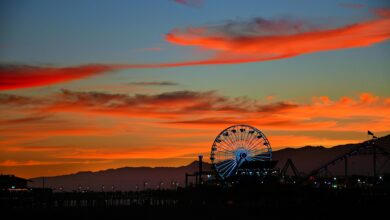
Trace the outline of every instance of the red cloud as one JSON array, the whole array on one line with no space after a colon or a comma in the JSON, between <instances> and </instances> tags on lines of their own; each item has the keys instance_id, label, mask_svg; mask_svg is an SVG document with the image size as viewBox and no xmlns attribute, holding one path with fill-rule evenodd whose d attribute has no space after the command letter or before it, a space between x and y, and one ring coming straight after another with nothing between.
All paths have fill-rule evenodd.
<instances>
[{"instance_id":1,"label":"red cloud","mask_svg":"<svg viewBox=\"0 0 390 220\"><path fill-rule=\"evenodd\" d=\"M314 97L310 103L292 103L288 101L267 101L245 98L233 98L222 96L215 92L176 91L150 95L135 95L94 92L78 92L63 90L60 94L32 98L0 94L0 115L4 116L0 121L0 142L3 154L6 153L8 162L0 162L2 166L17 166L38 165L38 161L47 162L54 161L83 160L94 161L104 159L115 161L127 159L148 158L158 159L175 157L196 152L204 152L209 150L210 144L220 130L234 123L248 123L266 132L274 147L291 146L298 146L306 144L315 144L330 145L349 142L361 139L367 129L380 133L389 132L390 116L390 99L386 97L378 97L369 93L363 93L356 97L342 97L336 101L326 96ZM340 138L347 133L363 134L362 136L356 135ZM34 161L23 164L23 158ZM323 137L329 135L329 139Z\"/></svg>"},{"instance_id":2,"label":"red cloud","mask_svg":"<svg viewBox=\"0 0 390 220\"><path fill-rule=\"evenodd\" d=\"M110 94L98 92L76 92L68 90L64 90L56 97L54 102L48 103L42 106L41 110L41 114L53 113L62 111L69 112L86 112L90 113L141 118L160 118L169 119L185 117L191 114L206 114L210 116L217 116L222 114L253 113L282 112L299 106L298 105L286 102L277 102L269 104L263 104L256 100L252 100L245 98L234 98L234 99L219 95L215 92L211 91L206 92L180 91L169 92L153 95L147 95L137 94L133 96L122 94Z\"/></svg>"},{"instance_id":3,"label":"red cloud","mask_svg":"<svg viewBox=\"0 0 390 220\"><path fill-rule=\"evenodd\" d=\"M248 22L232 22L227 25L214 27L192 27L185 29L175 29L166 35L166 40L174 44L185 46L194 46L202 49L215 51L216 55L207 61L211 63L235 63L261 61L291 57L309 53L325 51L369 46L378 43L382 42L390 38L390 17L387 9L382 9L376 12L381 17L372 20L336 28L326 29L322 29L314 27L306 26L302 23L279 20L275 21L260 19Z\"/></svg>"},{"instance_id":4,"label":"red cloud","mask_svg":"<svg viewBox=\"0 0 390 220\"><path fill-rule=\"evenodd\" d=\"M215 52L215 56L202 60L165 63L143 64L103 65L87 65L72 67L40 67L8 65L0 67L0 90L5 90L49 85L93 76L105 72L124 69L145 68L167 68L187 66L246 63L247 62L257 62L288 58L305 54L317 52L352 48L365 47L388 40L390 36L390 9L378 9L374 11L379 17L375 19L337 28L325 29L308 25L303 22L293 22L281 19L277 20L269 20L258 18L248 22L231 22L222 26L189 28L185 29L175 29L166 35L166 40L171 43L182 46L192 46Z\"/></svg>"},{"instance_id":5,"label":"red cloud","mask_svg":"<svg viewBox=\"0 0 390 220\"><path fill-rule=\"evenodd\" d=\"M49 119L47 115L63 113L80 113L90 116L99 115L134 118L134 119L147 118L149 122L158 121L160 126L175 126L204 129L211 126L218 127L223 124L246 123L269 129L298 130L364 130L369 127L381 131L388 131L386 125L390 122L389 99L378 97L368 93L361 93L358 99L343 97L338 100L331 100L328 96L314 97L310 104L302 104L285 101L266 103L260 100L250 99L244 97L238 98L231 98L219 95L215 92L205 92L183 91L168 92L154 95L142 95L112 94L97 92L77 92L64 90L59 94L36 103L33 107L29 102L14 107L13 102L4 103L4 106L9 106L13 108L23 109L27 106L26 113L16 118L0 121L0 124L13 124L22 123L26 126L31 123L45 122L45 126L52 127L53 121ZM60 132L66 135L65 129ZM9 134L11 128L6 130ZM95 129L92 133L100 131Z\"/></svg>"},{"instance_id":6,"label":"red cloud","mask_svg":"<svg viewBox=\"0 0 390 220\"><path fill-rule=\"evenodd\" d=\"M105 72L117 69L119 67L115 67L104 65L87 65L72 67L65 67L61 68L55 67L46 67L28 66L8 65L0 66L0 90L6 90L23 88L49 85L73 80L80 79L92 76Z\"/></svg>"}]
</instances>

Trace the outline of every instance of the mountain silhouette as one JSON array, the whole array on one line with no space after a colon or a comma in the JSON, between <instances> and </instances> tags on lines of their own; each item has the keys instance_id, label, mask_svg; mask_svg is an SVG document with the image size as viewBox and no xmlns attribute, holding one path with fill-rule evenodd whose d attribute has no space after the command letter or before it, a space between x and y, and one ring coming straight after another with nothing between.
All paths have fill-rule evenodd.
<instances>
[{"instance_id":1,"label":"mountain silhouette","mask_svg":"<svg viewBox=\"0 0 390 220\"><path fill-rule=\"evenodd\" d=\"M278 161L277 167L279 168L283 167L288 158L292 159L294 164L300 172L307 174L314 169L318 168L324 164L339 156L343 155L360 146L366 145L368 142L361 142L363 143L339 145L330 148L326 148L321 146L307 146L299 148L286 148L273 152L273 159ZM372 154L366 153L365 155L364 153L348 158L348 175L373 175L373 169ZM378 154L377 157L377 173L390 173L390 163L389 158L390 157ZM344 162L339 162L328 168L329 174L338 175L344 175ZM376 140L376 144L390 153L390 135L387 135Z\"/></svg>"},{"instance_id":2,"label":"mountain silhouette","mask_svg":"<svg viewBox=\"0 0 390 220\"><path fill-rule=\"evenodd\" d=\"M149 167L124 167L115 169L111 169L94 172L88 171L80 172L73 174L49 177L44 177L45 185L46 187L58 189L61 187L66 191L79 190L79 186L83 190L87 189L97 191L101 191L103 185L105 191L113 191L112 187L114 186L114 190L136 190L138 184L139 191L140 190L144 189L144 184L146 181L145 188L148 189L156 189L159 185L163 188L169 188L176 187L171 184L173 183L177 183L181 186L185 185L184 180L185 173L193 173L198 170L198 162L195 161L185 166L175 167L157 167L153 168ZM42 187L42 177L32 178L29 186L34 187ZM211 165L207 163L203 163L203 170L210 170Z\"/></svg>"},{"instance_id":3,"label":"mountain silhouette","mask_svg":"<svg viewBox=\"0 0 390 220\"><path fill-rule=\"evenodd\" d=\"M165 188L171 188L175 186L171 183L177 183L182 187L185 183L185 173L192 173L198 171L198 162L195 161L185 166L175 167L125 167L121 168L104 170L95 172L80 172L73 174L49 177L44 178L46 187L57 189L61 188L66 191L81 190L108 191L117 190L136 190L138 185L138 190L155 188L160 187ZM318 146L307 146L299 148L286 148L273 152L273 160L279 161L276 167L281 169L289 158L290 158L301 173L306 174L338 156L342 155L359 146L366 144L366 142L355 144L340 145L329 148ZM359 155L349 158L348 163L348 175L372 175L373 171L372 155L368 154L366 155ZM390 173L390 164L389 157L378 155L377 170L378 174L385 173ZM344 163L340 162L332 166L327 170L334 175L343 175L344 171ZM376 143L390 153L390 135L379 138ZM33 182L28 183L30 187L42 187L42 177L29 179ZM203 162L203 170L210 170L211 164ZM191 178L189 182L195 182Z\"/></svg>"}]
</instances>

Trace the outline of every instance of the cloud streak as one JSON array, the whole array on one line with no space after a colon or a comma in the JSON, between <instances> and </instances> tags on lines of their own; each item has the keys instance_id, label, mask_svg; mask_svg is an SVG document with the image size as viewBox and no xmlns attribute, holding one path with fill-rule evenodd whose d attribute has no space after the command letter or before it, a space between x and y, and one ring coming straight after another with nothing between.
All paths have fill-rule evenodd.
<instances>
[{"instance_id":1,"label":"cloud streak","mask_svg":"<svg viewBox=\"0 0 390 220\"><path fill-rule=\"evenodd\" d=\"M367 6L363 4L346 3L339 3L338 5L341 7L355 9L361 9Z\"/></svg>"},{"instance_id":2,"label":"cloud streak","mask_svg":"<svg viewBox=\"0 0 390 220\"><path fill-rule=\"evenodd\" d=\"M141 86L174 86L178 85L178 83L167 81L163 81L161 82L134 82L128 83L128 85Z\"/></svg>"},{"instance_id":3,"label":"cloud streak","mask_svg":"<svg viewBox=\"0 0 390 220\"><path fill-rule=\"evenodd\" d=\"M174 2L179 4L188 6L193 7L199 7L203 5L203 0L173 0Z\"/></svg>"},{"instance_id":4,"label":"cloud streak","mask_svg":"<svg viewBox=\"0 0 390 220\"><path fill-rule=\"evenodd\" d=\"M84 65L72 67L48 67L13 65L1 65L0 70L0 90L7 90L49 85L81 79L116 70L147 68L167 68L202 65L210 65L233 64L253 62L259 62L289 58L301 55L325 51L348 49L352 48L367 47L390 39L390 9L377 9L374 13L378 16L373 19L339 27L329 28L317 27L306 22L283 19L270 20L262 18L256 18L249 21L230 21L223 25L180 28L175 29L165 35L165 39L172 44L185 47L193 47L214 53L214 55L203 60L194 60L178 62L142 64L100 65Z\"/></svg>"},{"instance_id":5,"label":"cloud streak","mask_svg":"<svg viewBox=\"0 0 390 220\"><path fill-rule=\"evenodd\" d=\"M252 100L244 97L230 98L221 96L214 91L199 92L193 91L178 91L168 92L152 95L137 94L133 95L117 94L113 94L98 92L79 92L67 90L63 90L52 100L55 100L41 109L42 113L49 114L63 111L76 112L91 112L97 114L104 114L120 116L125 116L141 118L160 118L164 119L177 118L191 114L206 114L210 116L225 114L233 114L241 112L248 113L254 113L281 112L298 106L296 104L287 102L277 102L268 104L264 104L257 100Z\"/></svg>"},{"instance_id":6,"label":"cloud streak","mask_svg":"<svg viewBox=\"0 0 390 220\"><path fill-rule=\"evenodd\" d=\"M87 160L92 162L103 159L114 161L147 158L157 159L178 157L195 152L207 152L214 137L222 129L233 124L250 124L266 132L274 148L312 144L330 145L349 142L363 138L367 128L377 133L389 132L390 116L390 97L377 97L370 93L362 93L354 97L342 97L338 99L332 99L326 96L315 97L305 102L296 102L289 100L252 99L245 97L226 97L214 91L199 92L195 91L177 91L154 94L115 94L100 92L86 92L63 90L58 93L39 97L0 95L3 100L9 100L0 104L0 129L1 143L0 155L6 155L0 165L6 167L31 167L41 165L53 166L52 161L60 161L58 165L66 165L68 160ZM358 134L347 138L331 134L347 133Z\"/></svg>"},{"instance_id":7,"label":"cloud streak","mask_svg":"<svg viewBox=\"0 0 390 220\"><path fill-rule=\"evenodd\" d=\"M204 27L191 27L183 29L175 29L166 35L166 40L171 43L183 46L190 46L197 47L201 49L215 51L215 57L209 61L233 63L263 61L274 59L278 59L292 57L310 53L351 48L366 47L390 39L390 31L388 27L390 24L390 16L382 11L381 13L376 12L380 17L375 19L340 27L326 29L308 25L301 22L293 22L286 20L269 20L261 18L257 18L247 22L229 22L225 25Z\"/></svg>"},{"instance_id":8,"label":"cloud streak","mask_svg":"<svg viewBox=\"0 0 390 220\"><path fill-rule=\"evenodd\" d=\"M107 65L86 65L71 67L46 67L38 66L16 65L0 65L0 90L8 90L41 86L45 86L75 80L81 79L116 70L121 68Z\"/></svg>"},{"instance_id":9,"label":"cloud streak","mask_svg":"<svg viewBox=\"0 0 390 220\"><path fill-rule=\"evenodd\" d=\"M28 106L27 115L14 119L3 120L2 122L8 124L45 122L49 127L54 123L48 119L49 115L61 113L71 113L91 115L103 115L116 117L143 118L151 119L163 126L167 126L176 124L185 127L197 126L201 127L214 125L219 127L224 124L247 123L271 129L298 130L349 130L364 129L371 127L379 131L387 131L386 124L390 123L390 99L376 96L370 93L361 93L358 98L342 97L338 100L333 100L326 96L318 97L313 97L311 103L298 103L290 101L267 101L242 97L232 98L220 95L214 91L197 92L193 91L182 91L166 92L152 95L138 94L131 95L123 94L114 94L99 92L80 92L68 90L63 90L58 94L42 99L33 106L27 101L17 107L22 110L24 106ZM2 104L5 110L9 106L14 106L12 102ZM88 133L88 128L83 132L78 131L74 133ZM19 97L25 101L28 97ZM74 134L70 130L65 133Z\"/></svg>"}]
</instances>

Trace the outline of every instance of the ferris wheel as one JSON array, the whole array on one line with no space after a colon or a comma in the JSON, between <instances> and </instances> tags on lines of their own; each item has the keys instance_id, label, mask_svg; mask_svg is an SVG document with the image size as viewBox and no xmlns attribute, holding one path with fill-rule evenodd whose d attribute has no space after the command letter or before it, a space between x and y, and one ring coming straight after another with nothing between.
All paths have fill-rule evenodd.
<instances>
[{"instance_id":1,"label":"ferris wheel","mask_svg":"<svg viewBox=\"0 0 390 220\"><path fill-rule=\"evenodd\" d=\"M235 174L240 166L245 162L260 161L270 161L272 158L272 151L270 143L264 134L256 128L248 125L234 125L223 130L215 139L212 146L211 151L210 159L215 170L221 179L225 179Z\"/></svg>"}]
</instances>

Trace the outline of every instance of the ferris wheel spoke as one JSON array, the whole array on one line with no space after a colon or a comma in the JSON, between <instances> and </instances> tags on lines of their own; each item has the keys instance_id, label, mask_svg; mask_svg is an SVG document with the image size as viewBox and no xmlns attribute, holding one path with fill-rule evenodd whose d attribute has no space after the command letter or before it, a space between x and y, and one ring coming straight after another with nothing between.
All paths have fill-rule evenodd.
<instances>
[{"instance_id":1,"label":"ferris wheel spoke","mask_svg":"<svg viewBox=\"0 0 390 220\"><path fill-rule=\"evenodd\" d=\"M216 163L215 165L218 166L224 165L224 164L233 162L235 160L229 159L227 159Z\"/></svg>"},{"instance_id":2,"label":"ferris wheel spoke","mask_svg":"<svg viewBox=\"0 0 390 220\"><path fill-rule=\"evenodd\" d=\"M224 144L226 143L220 142L218 144L218 142L212 146L214 147L212 148L215 148L215 150L218 150L222 148L222 149L227 150L231 150L231 148L226 145Z\"/></svg>"},{"instance_id":3,"label":"ferris wheel spoke","mask_svg":"<svg viewBox=\"0 0 390 220\"><path fill-rule=\"evenodd\" d=\"M219 169L220 172L226 172L224 171L228 170L233 166L235 166L235 163L229 163L229 164Z\"/></svg>"},{"instance_id":4,"label":"ferris wheel spoke","mask_svg":"<svg viewBox=\"0 0 390 220\"><path fill-rule=\"evenodd\" d=\"M234 144L230 138L229 132L228 134L227 132L228 136L224 136L225 143L230 147L228 148L234 149Z\"/></svg>"},{"instance_id":5,"label":"ferris wheel spoke","mask_svg":"<svg viewBox=\"0 0 390 220\"><path fill-rule=\"evenodd\" d=\"M268 159L272 158L268 155L269 156L265 155L257 155L252 157L249 159L254 160L260 160Z\"/></svg>"},{"instance_id":6,"label":"ferris wheel spoke","mask_svg":"<svg viewBox=\"0 0 390 220\"><path fill-rule=\"evenodd\" d=\"M258 132L255 132L253 135L250 145L252 146L257 143L259 143L256 141L260 140L264 140L261 138L258 138L261 136L262 137L262 134Z\"/></svg>"},{"instance_id":7,"label":"ferris wheel spoke","mask_svg":"<svg viewBox=\"0 0 390 220\"><path fill-rule=\"evenodd\" d=\"M226 141L227 142L224 141L223 140L220 144L228 150L234 150L234 149L231 143Z\"/></svg>"},{"instance_id":8,"label":"ferris wheel spoke","mask_svg":"<svg viewBox=\"0 0 390 220\"><path fill-rule=\"evenodd\" d=\"M219 149L226 150L226 151L230 151L231 149L227 146L225 144L221 144L220 142L220 144L215 146L216 150L219 151Z\"/></svg>"},{"instance_id":9,"label":"ferris wheel spoke","mask_svg":"<svg viewBox=\"0 0 390 220\"><path fill-rule=\"evenodd\" d=\"M232 134L228 136L228 138L232 147L235 149L238 147L237 144L236 140L235 139L235 135L232 131Z\"/></svg>"},{"instance_id":10,"label":"ferris wheel spoke","mask_svg":"<svg viewBox=\"0 0 390 220\"><path fill-rule=\"evenodd\" d=\"M256 155L268 153L268 151L264 151L260 149L255 149L248 151L251 152L251 155Z\"/></svg>"},{"instance_id":11,"label":"ferris wheel spoke","mask_svg":"<svg viewBox=\"0 0 390 220\"><path fill-rule=\"evenodd\" d=\"M220 173L224 176L229 173L231 169L233 169L236 165L237 164L233 163L231 164L230 164L222 169L219 170Z\"/></svg>"},{"instance_id":12,"label":"ferris wheel spoke","mask_svg":"<svg viewBox=\"0 0 390 220\"><path fill-rule=\"evenodd\" d=\"M251 140L252 136L250 135L248 139L248 140L245 141L245 148L248 150L250 150L251 143L252 141Z\"/></svg>"},{"instance_id":13,"label":"ferris wheel spoke","mask_svg":"<svg viewBox=\"0 0 390 220\"><path fill-rule=\"evenodd\" d=\"M241 146L239 134L239 130L238 127L236 127L234 128L235 132L233 132L235 138L235 142L237 147L241 147L240 144Z\"/></svg>"},{"instance_id":14,"label":"ferris wheel spoke","mask_svg":"<svg viewBox=\"0 0 390 220\"><path fill-rule=\"evenodd\" d=\"M217 153L229 153L234 154L234 151L228 150L218 150Z\"/></svg>"},{"instance_id":15,"label":"ferris wheel spoke","mask_svg":"<svg viewBox=\"0 0 390 220\"><path fill-rule=\"evenodd\" d=\"M225 160L214 165L218 168L222 168L227 165L235 161L233 160L229 159L231 160Z\"/></svg>"},{"instance_id":16,"label":"ferris wheel spoke","mask_svg":"<svg viewBox=\"0 0 390 220\"><path fill-rule=\"evenodd\" d=\"M232 164L220 174L222 174L222 176L227 177L229 176L231 172L235 169L236 165L236 163L234 163Z\"/></svg>"},{"instance_id":17,"label":"ferris wheel spoke","mask_svg":"<svg viewBox=\"0 0 390 220\"><path fill-rule=\"evenodd\" d=\"M236 144L237 144L235 140L235 133L234 132L230 132L230 136L229 134L228 139L229 140L231 145L232 145L232 147L236 148Z\"/></svg>"},{"instance_id":18,"label":"ferris wheel spoke","mask_svg":"<svg viewBox=\"0 0 390 220\"><path fill-rule=\"evenodd\" d=\"M265 161L269 159L269 157L265 158L251 158L250 161Z\"/></svg>"},{"instance_id":19,"label":"ferris wheel spoke","mask_svg":"<svg viewBox=\"0 0 390 220\"><path fill-rule=\"evenodd\" d=\"M255 145L250 147L249 150L249 151L254 152L259 152L264 153L263 148L261 148L261 145L257 144Z\"/></svg>"},{"instance_id":20,"label":"ferris wheel spoke","mask_svg":"<svg viewBox=\"0 0 390 220\"><path fill-rule=\"evenodd\" d=\"M234 153L224 152L217 152L216 154L219 156L223 157L227 157L227 159L230 159Z\"/></svg>"},{"instance_id":21,"label":"ferris wheel spoke","mask_svg":"<svg viewBox=\"0 0 390 220\"><path fill-rule=\"evenodd\" d=\"M248 146L248 136L251 137L249 136L250 134L248 130L247 132L244 133L246 133L244 139L243 143L245 148L249 147Z\"/></svg>"},{"instance_id":22,"label":"ferris wheel spoke","mask_svg":"<svg viewBox=\"0 0 390 220\"><path fill-rule=\"evenodd\" d=\"M243 145L243 135L244 129L241 127L240 126L237 130L238 136L238 141L241 147L245 147Z\"/></svg>"},{"instance_id":23,"label":"ferris wheel spoke","mask_svg":"<svg viewBox=\"0 0 390 220\"><path fill-rule=\"evenodd\" d=\"M250 139L248 141L248 146L249 148L256 139L257 135L255 131L252 133L251 134Z\"/></svg>"},{"instance_id":24,"label":"ferris wheel spoke","mask_svg":"<svg viewBox=\"0 0 390 220\"><path fill-rule=\"evenodd\" d=\"M231 158L231 154L228 154L224 153L226 154L219 153L217 155L216 153L216 158L218 158L217 161L221 161L228 160Z\"/></svg>"},{"instance_id":25,"label":"ferris wheel spoke","mask_svg":"<svg viewBox=\"0 0 390 220\"><path fill-rule=\"evenodd\" d=\"M227 177L232 176L230 175L234 174L234 172L236 172L238 165L237 165L233 167L232 167L229 172L228 171Z\"/></svg>"},{"instance_id":26,"label":"ferris wheel spoke","mask_svg":"<svg viewBox=\"0 0 390 220\"><path fill-rule=\"evenodd\" d=\"M266 143L262 142L260 143L262 144L254 146L254 149L253 150L257 152L260 152L262 154L270 152L269 148L264 145Z\"/></svg>"},{"instance_id":27,"label":"ferris wheel spoke","mask_svg":"<svg viewBox=\"0 0 390 220\"><path fill-rule=\"evenodd\" d=\"M238 144L242 149L243 145L242 138L242 134L241 129L237 129L237 133L236 131L237 135L237 142Z\"/></svg>"},{"instance_id":28,"label":"ferris wheel spoke","mask_svg":"<svg viewBox=\"0 0 390 220\"><path fill-rule=\"evenodd\" d=\"M243 147L246 148L246 139L247 141L246 137L247 139L247 134L248 134L246 129L243 129L242 134L242 138L241 142Z\"/></svg>"},{"instance_id":29,"label":"ferris wheel spoke","mask_svg":"<svg viewBox=\"0 0 390 220\"><path fill-rule=\"evenodd\" d=\"M264 140L262 139L258 139L257 137L255 138L260 141L256 142L255 142L251 144L250 149L255 149L261 145L258 144L264 144Z\"/></svg>"}]
</instances>

